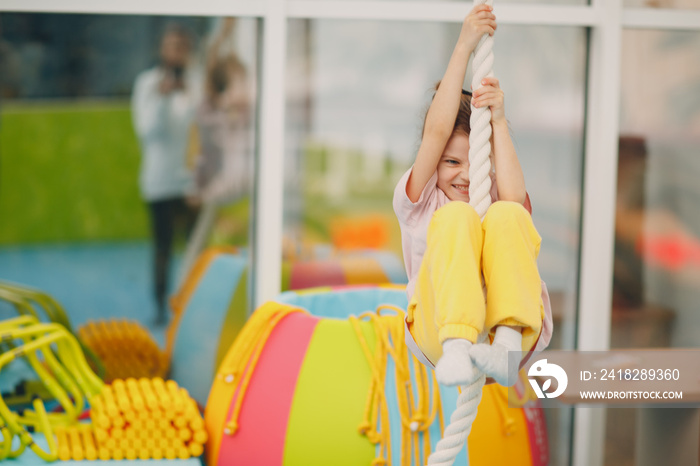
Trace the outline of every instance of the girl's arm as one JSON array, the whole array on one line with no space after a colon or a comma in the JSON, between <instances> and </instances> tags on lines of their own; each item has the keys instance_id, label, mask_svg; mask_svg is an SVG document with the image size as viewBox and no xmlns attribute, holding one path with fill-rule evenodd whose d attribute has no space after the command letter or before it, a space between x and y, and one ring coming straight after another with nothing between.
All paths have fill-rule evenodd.
<instances>
[{"instance_id":1,"label":"girl's arm","mask_svg":"<svg viewBox=\"0 0 700 466\"><path fill-rule=\"evenodd\" d=\"M500 88L498 78L485 78L482 82L483 86L475 91L471 103L476 107L489 106L491 110L491 123L493 131L493 150L499 200L513 201L524 204L526 193L524 175L511 139L504 111L504 93Z\"/></svg>"},{"instance_id":2,"label":"girl's arm","mask_svg":"<svg viewBox=\"0 0 700 466\"><path fill-rule=\"evenodd\" d=\"M426 115L425 124L421 143L411 175L408 180L406 191L407 195L412 202L416 202L428 181L435 171L446 144L451 135L459 107L462 89L468 61L471 54L481 38L485 34L493 35L496 29L495 17L492 12L492 7L485 5L479 5L472 10L463 23L460 35L443 78Z\"/></svg>"}]
</instances>

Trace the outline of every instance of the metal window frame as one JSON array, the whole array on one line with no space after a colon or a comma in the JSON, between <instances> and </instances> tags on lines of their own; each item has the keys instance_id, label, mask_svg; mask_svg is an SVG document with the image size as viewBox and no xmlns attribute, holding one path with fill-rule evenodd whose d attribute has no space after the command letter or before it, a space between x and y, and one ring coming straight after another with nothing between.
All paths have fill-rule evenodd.
<instances>
[{"instance_id":1,"label":"metal window frame","mask_svg":"<svg viewBox=\"0 0 700 466\"><path fill-rule=\"evenodd\" d=\"M0 12L32 12L122 14L141 14L256 17L263 20L258 161L253 246L255 262L254 279L254 303L258 305L276 296L281 289L282 234L285 134L285 65L287 45L287 20L295 18L431 22L460 22L469 9L464 3L448 1L344 0L231 0L224 2L217 0L123 0L117 3L87 0L2 0ZM581 350L604 350L609 348L612 283L612 267L617 159L617 139L619 135L621 35L624 28L634 28L700 31L700 10L668 10L652 8L624 8L622 0L591 0L588 6L502 3L498 0L496 6L499 22L506 24L588 27L590 32L583 181L577 335L577 348ZM572 462L576 466L603 465L605 411L576 407Z\"/></svg>"}]
</instances>

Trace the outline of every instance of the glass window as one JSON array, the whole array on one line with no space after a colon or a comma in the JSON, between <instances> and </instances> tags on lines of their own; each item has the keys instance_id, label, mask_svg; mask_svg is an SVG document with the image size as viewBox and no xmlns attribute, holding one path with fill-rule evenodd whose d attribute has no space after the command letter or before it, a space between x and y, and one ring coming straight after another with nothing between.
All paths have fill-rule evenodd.
<instances>
[{"instance_id":1,"label":"glass window","mask_svg":"<svg viewBox=\"0 0 700 466\"><path fill-rule=\"evenodd\" d=\"M285 257L330 257L344 250L344 245L333 226L341 222L352 222L357 232L357 247L372 248L401 261L401 238L392 207L393 190L400 176L412 165L419 143L420 128L436 82L441 78L459 32L459 26L430 23L375 22L323 20L289 22L287 146L286 166L289 176L285 184ZM586 34L583 28L518 27L508 25L499 28L495 48L495 71L505 91L507 113L532 200L534 221L543 239L539 262L541 275L549 287L556 321L554 348L573 348L578 263L586 53ZM566 463L568 456L569 410L547 410L554 465ZM368 241L378 221L387 232L382 241Z\"/></svg>"},{"instance_id":2,"label":"glass window","mask_svg":"<svg viewBox=\"0 0 700 466\"><path fill-rule=\"evenodd\" d=\"M611 341L611 348L696 347L700 342L700 318L697 311L700 277L700 221L698 179L700 175L697 149L700 145L700 65L696 59L700 41L700 33L647 30L628 30L623 33L620 137L619 141ZM636 409L607 409L606 464L634 464Z\"/></svg>"},{"instance_id":3,"label":"glass window","mask_svg":"<svg viewBox=\"0 0 700 466\"><path fill-rule=\"evenodd\" d=\"M175 292L199 251L212 243L248 247L254 142L255 82L257 78L257 20L232 18L10 13L0 15L0 149L1 153L0 208L4 220L0 235L0 277L46 290L70 310L74 324L101 317L128 317L148 324L168 316L168 297Z\"/></svg>"},{"instance_id":4,"label":"glass window","mask_svg":"<svg viewBox=\"0 0 700 466\"><path fill-rule=\"evenodd\" d=\"M672 32L648 30L628 30L623 34L620 149L619 153L614 296L613 317L620 319L617 333L614 320L612 344L616 346L682 347L695 346L700 342L700 320L696 312L698 269L695 252L700 245L696 185L700 167L696 158L700 132L700 66L695 58L700 44L700 34L696 32ZM647 327L656 331L644 334ZM674 68L673 74L665 71Z\"/></svg>"}]
</instances>

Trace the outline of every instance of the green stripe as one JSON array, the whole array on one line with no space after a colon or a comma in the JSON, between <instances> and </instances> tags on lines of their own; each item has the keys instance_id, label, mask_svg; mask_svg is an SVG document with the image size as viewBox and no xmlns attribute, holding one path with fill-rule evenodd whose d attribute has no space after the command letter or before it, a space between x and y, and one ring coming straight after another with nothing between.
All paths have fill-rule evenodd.
<instances>
[{"instance_id":1,"label":"green stripe","mask_svg":"<svg viewBox=\"0 0 700 466\"><path fill-rule=\"evenodd\" d=\"M371 372L361 347L351 324L348 320L323 319L316 327L301 369L291 409L286 438L283 465L290 466L321 464L340 466L370 465L375 456L375 446L357 432L361 423L369 388ZM361 327L371 351L374 351L376 340L372 324L361 321Z\"/></svg>"}]
</instances>

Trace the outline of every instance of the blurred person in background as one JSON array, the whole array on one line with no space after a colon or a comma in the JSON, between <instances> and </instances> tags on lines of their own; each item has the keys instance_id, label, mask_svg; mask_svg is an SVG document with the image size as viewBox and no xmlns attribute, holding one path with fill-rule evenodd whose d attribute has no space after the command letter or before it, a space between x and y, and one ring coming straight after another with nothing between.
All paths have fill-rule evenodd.
<instances>
[{"instance_id":1,"label":"blurred person in background","mask_svg":"<svg viewBox=\"0 0 700 466\"><path fill-rule=\"evenodd\" d=\"M253 89L245 66L238 53L239 43L237 35L236 18L229 17L215 19L205 53L203 84L203 97L197 109L190 146L191 164L194 168L195 192L201 203L198 219L184 255L181 267L183 271L189 271L213 234L231 244L247 245L249 224L247 215L227 215L221 209L249 201L253 177Z\"/></svg>"},{"instance_id":2,"label":"blurred person in background","mask_svg":"<svg viewBox=\"0 0 700 466\"><path fill-rule=\"evenodd\" d=\"M168 277L175 234L182 233L189 237L198 212L198 201L194 194L193 172L186 161L191 128L201 92L201 86L191 60L192 40L186 29L179 24L168 24L161 38L159 64L139 74L135 82L132 98L132 114L134 126L141 145L142 157L140 176L140 189L143 198L148 205L154 246L153 267L154 293L157 307L156 325L164 325L168 320L166 298L169 282Z\"/></svg>"},{"instance_id":3,"label":"blurred person in background","mask_svg":"<svg viewBox=\"0 0 700 466\"><path fill-rule=\"evenodd\" d=\"M245 67L235 51L235 18L224 18L213 36L207 51L204 84L204 96L197 112L197 123L199 151L195 167L197 191L204 204L230 202L248 194L251 179L252 153L250 133L251 127L251 88L248 81Z\"/></svg>"}]
</instances>

